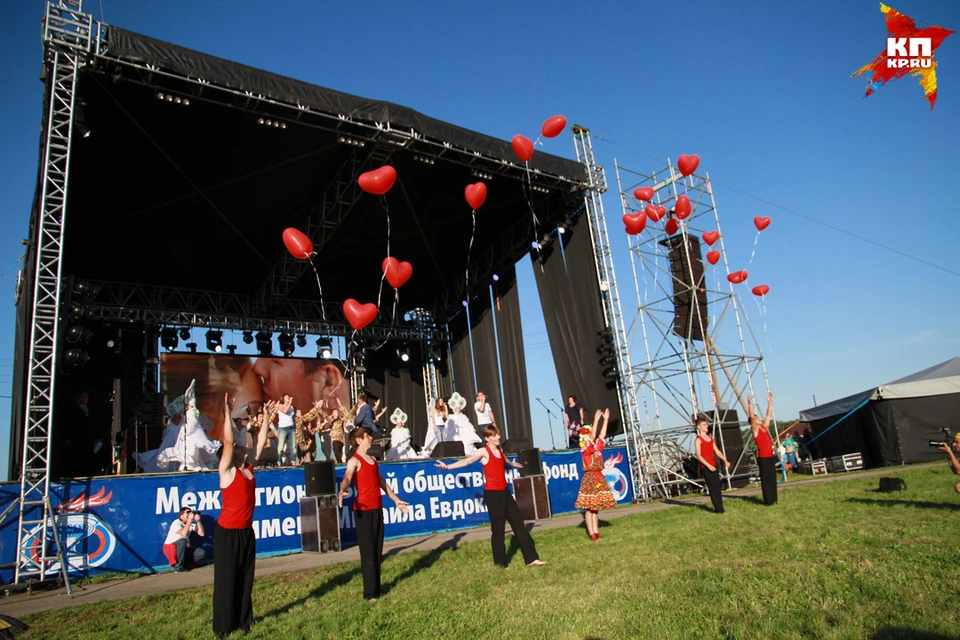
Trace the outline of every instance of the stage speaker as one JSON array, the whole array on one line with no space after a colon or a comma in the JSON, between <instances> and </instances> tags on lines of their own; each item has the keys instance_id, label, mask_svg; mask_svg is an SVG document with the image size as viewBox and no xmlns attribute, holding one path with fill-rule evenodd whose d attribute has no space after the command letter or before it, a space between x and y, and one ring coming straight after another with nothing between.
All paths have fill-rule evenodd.
<instances>
[{"instance_id":1,"label":"stage speaker","mask_svg":"<svg viewBox=\"0 0 960 640\"><path fill-rule=\"evenodd\" d=\"M552 516L549 494L547 490L545 475L535 475L525 477L515 478L513 482L516 502L525 521L548 519Z\"/></svg>"},{"instance_id":2,"label":"stage speaker","mask_svg":"<svg viewBox=\"0 0 960 640\"><path fill-rule=\"evenodd\" d=\"M337 494L335 474L335 465L333 461L316 461L307 463L304 466L306 496L316 496Z\"/></svg>"},{"instance_id":3,"label":"stage speaker","mask_svg":"<svg viewBox=\"0 0 960 640\"><path fill-rule=\"evenodd\" d=\"M529 438L515 438L513 439L508 439L502 443L502 447L503 451L508 454L519 454L522 450L531 448L533 444Z\"/></svg>"},{"instance_id":4,"label":"stage speaker","mask_svg":"<svg viewBox=\"0 0 960 640\"><path fill-rule=\"evenodd\" d=\"M382 445L378 444L372 444L368 450L368 455L379 461L383 461L384 457L384 449Z\"/></svg>"},{"instance_id":5,"label":"stage speaker","mask_svg":"<svg viewBox=\"0 0 960 640\"><path fill-rule=\"evenodd\" d=\"M319 496L304 497L300 499L301 533L302 552L324 553L341 549L337 499L337 495L323 495Z\"/></svg>"},{"instance_id":6,"label":"stage speaker","mask_svg":"<svg viewBox=\"0 0 960 640\"><path fill-rule=\"evenodd\" d=\"M668 249L674 296L674 320L673 333L685 339L703 341L703 333L708 325L708 311L702 252L699 238L695 235L686 234L686 244L681 233L663 240L659 243Z\"/></svg>"},{"instance_id":7,"label":"stage speaker","mask_svg":"<svg viewBox=\"0 0 960 640\"><path fill-rule=\"evenodd\" d=\"M431 458L442 458L465 457L465 452L463 443L459 441L447 441L438 443L431 453Z\"/></svg>"},{"instance_id":8,"label":"stage speaker","mask_svg":"<svg viewBox=\"0 0 960 640\"><path fill-rule=\"evenodd\" d=\"M542 474L542 469L539 449L535 448L521 450L518 455L518 462L524 466L520 470L520 477L537 476Z\"/></svg>"}]
</instances>

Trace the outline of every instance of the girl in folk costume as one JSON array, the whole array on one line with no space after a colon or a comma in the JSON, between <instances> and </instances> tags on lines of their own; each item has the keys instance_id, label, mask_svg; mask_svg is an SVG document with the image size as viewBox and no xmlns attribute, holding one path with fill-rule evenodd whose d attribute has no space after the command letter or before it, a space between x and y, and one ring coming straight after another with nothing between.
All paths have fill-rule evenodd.
<instances>
[{"instance_id":1,"label":"girl in folk costume","mask_svg":"<svg viewBox=\"0 0 960 640\"><path fill-rule=\"evenodd\" d=\"M444 432L449 415L446 404L442 398L437 398L432 411L431 419L431 423L428 427L424 445L421 451L421 456L428 459L438 443L447 439Z\"/></svg>"},{"instance_id":2,"label":"girl in folk costume","mask_svg":"<svg viewBox=\"0 0 960 640\"><path fill-rule=\"evenodd\" d=\"M716 513L724 513L722 499L720 477L718 473L717 458L724 462L728 471L731 465L717 446L714 438L708 434L709 427L707 419L699 416L696 420L697 437L695 444L695 454L700 463L701 473L708 488L709 494Z\"/></svg>"},{"instance_id":3,"label":"girl in folk costume","mask_svg":"<svg viewBox=\"0 0 960 640\"><path fill-rule=\"evenodd\" d=\"M447 403L454 412L447 419L447 430L444 435L444 439L451 439L447 436L453 435L453 439L463 443L465 455L472 456L477 450L476 445L483 443L469 419L462 411L466 407L467 401L455 391Z\"/></svg>"},{"instance_id":4,"label":"girl in folk costume","mask_svg":"<svg viewBox=\"0 0 960 640\"><path fill-rule=\"evenodd\" d=\"M400 510L409 510L409 505L398 497L380 475L376 459L368 455L368 451L373 441L371 431L364 427L358 427L350 433L351 443L356 452L348 462L338 496L338 503L341 508L343 499L351 483L355 484L357 494L354 504L354 510L363 581L363 597L370 602L375 602L381 596L381 567L384 533L383 512L381 491L386 492Z\"/></svg>"},{"instance_id":5,"label":"girl in folk costume","mask_svg":"<svg viewBox=\"0 0 960 640\"><path fill-rule=\"evenodd\" d=\"M583 461L583 476L575 508L585 510L584 517L586 528L591 540L596 541L600 539L599 526L599 510L615 507L616 501L603 474L603 460L602 456L609 419L609 408L602 412L597 410L592 425L585 426L581 429L579 442ZM595 440L601 420L603 424L599 429L599 437Z\"/></svg>"},{"instance_id":6,"label":"girl in folk costume","mask_svg":"<svg viewBox=\"0 0 960 640\"><path fill-rule=\"evenodd\" d=\"M764 504L770 506L777 502L777 483L772 439L769 430L772 413L772 393L767 393L768 408L763 422L753 411L753 398L748 395L748 422L757 447L757 460Z\"/></svg>"},{"instance_id":7,"label":"girl in folk costume","mask_svg":"<svg viewBox=\"0 0 960 640\"><path fill-rule=\"evenodd\" d=\"M411 436L409 431L405 426L408 416L398 407L391 416L390 421L395 425L391 432L391 446L386 456L387 460L417 459L418 456L411 446Z\"/></svg>"},{"instance_id":8,"label":"girl in folk costume","mask_svg":"<svg viewBox=\"0 0 960 640\"><path fill-rule=\"evenodd\" d=\"M507 560L505 542L505 523L509 522L515 538L518 543L527 566L541 566L547 563L540 560L531 537L525 528L523 518L514 498L508 489L505 470L506 465L522 469L522 464L509 461L500 447L500 434L498 429L492 425L488 425L482 430L487 444L471 456L452 464L441 462L435 466L445 470L462 468L480 460L483 466L484 480L484 500L491 522L491 541L494 563L499 566L507 567Z\"/></svg>"}]
</instances>

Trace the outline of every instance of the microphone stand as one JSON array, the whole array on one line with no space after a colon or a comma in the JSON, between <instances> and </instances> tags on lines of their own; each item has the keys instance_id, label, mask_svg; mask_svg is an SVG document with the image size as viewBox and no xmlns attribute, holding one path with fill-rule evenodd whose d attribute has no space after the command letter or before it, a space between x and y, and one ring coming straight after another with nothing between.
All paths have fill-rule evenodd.
<instances>
[{"instance_id":1,"label":"microphone stand","mask_svg":"<svg viewBox=\"0 0 960 640\"><path fill-rule=\"evenodd\" d=\"M553 449L556 450L554 435L552 429L552 423L551 419L553 415L550 409L537 397L535 399L545 410L548 416L548 429L550 433L552 446Z\"/></svg>"}]
</instances>

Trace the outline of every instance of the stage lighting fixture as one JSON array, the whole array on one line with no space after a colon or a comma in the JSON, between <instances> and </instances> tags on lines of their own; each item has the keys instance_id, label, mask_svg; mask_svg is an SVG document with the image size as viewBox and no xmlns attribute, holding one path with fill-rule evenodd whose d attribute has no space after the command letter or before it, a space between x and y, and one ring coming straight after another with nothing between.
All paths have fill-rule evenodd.
<instances>
[{"instance_id":1,"label":"stage lighting fixture","mask_svg":"<svg viewBox=\"0 0 960 640\"><path fill-rule=\"evenodd\" d=\"M185 346L188 348L191 353L196 353L198 344L196 343L190 342L192 343L187 343Z\"/></svg>"},{"instance_id":2,"label":"stage lighting fixture","mask_svg":"<svg viewBox=\"0 0 960 640\"><path fill-rule=\"evenodd\" d=\"M294 339L292 335L286 332L282 332L278 337L278 342L280 349L284 356L289 356L295 351L294 343Z\"/></svg>"},{"instance_id":3,"label":"stage lighting fixture","mask_svg":"<svg viewBox=\"0 0 960 640\"><path fill-rule=\"evenodd\" d=\"M81 342L85 343L89 342L93 335L93 331L88 328L76 325L72 325L67 328L66 337L66 341L73 343Z\"/></svg>"},{"instance_id":4,"label":"stage lighting fixture","mask_svg":"<svg viewBox=\"0 0 960 640\"><path fill-rule=\"evenodd\" d=\"M81 366L85 365L89 360L89 356L86 351L75 349L69 349L64 354L65 362L70 365Z\"/></svg>"},{"instance_id":5,"label":"stage lighting fixture","mask_svg":"<svg viewBox=\"0 0 960 640\"><path fill-rule=\"evenodd\" d=\"M219 353L222 349L222 338L223 332L220 330L215 330L211 329L206 332L206 348L210 351L217 352Z\"/></svg>"},{"instance_id":6,"label":"stage lighting fixture","mask_svg":"<svg viewBox=\"0 0 960 640\"><path fill-rule=\"evenodd\" d=\"M179 341L176 328L166 327L161 330L161 346L170 352L177 348Z\"/></svg>"},{"instance_id":7,"label":"stage lighting fixture","mask_svg":"<svg viewBox=\"0 0 960 640\"><path fill-rule=\"evenodd\" d=\"M326 359L332 357L332 345L330 341L322 339L318 339L316 343L318 351L318 357Z\"/></svg>"},{"instance_id":8,"label":"stage lighting fixture","mask_svg":"<svg viewBox=\"0 0 960 640\"><path fill-rule=\"evenodd\" d=\"M106 343L106 346L111 349L115 347L116 343L113 339L109 339Z\"/></svg>"},{"instance_id":9,"label":"stage lighting fixture","mask_svg":"<svg viewBox=\"0 0 960 640\"><path fill-rule=\"evenodd\" d=\"M256 341L258 352L263 356L269 356L272 352L272 333L261 331L256 334Z\"/></svg>"},{"instance_id":10,"label":"stage lighting fixture","mask_svg":"<svg viewBox=\"0 0 960 640\"><path fill-rule=\"evenodd\" d=\"M299 335L298 335L296 340L298 348L299 347L306 347L307 343L307 340L305 335L301 334Z\"/></svg>"},{"instance_id":11,"label":"stage lighting fixture","mask_svg":"<svg viewBox=\"0 0 960 640\"><path fill-rule=\"evenodd\" d=\"M435 344L430 347L430 355L433 360L438 361L442 360L444 352L443 347L440 345Z\"/></svg>"},{"instance_id":12,"label":"stage lighting fixture","mask_svg":"<svg viewBox=\"0 0 960 640\"><path fill-rule=\"evenodd\" d=\"M402 362L408 362L410 359L410 351L408 346L405 345L397 349L397 355Z\"/></svg>"},{"instance_id":13,"label":"stage lighting fixture","mask_svg":"<svg viewBox=\"0 0 960 640\"><path fill-rule=\"evenodd\" d=\"M230 355L235 355L237 347L236 345L228 345L227 348Z\"/></svg>"},{"instance_id":14,"label":"stage lighting fixture","mask_svg":"<svg viewBox=\"0 0 960 640\"><path fill-rule=\"evenodd\" d=\"M254 340L253 335L251 331L244 331L242 335L243 342L246 344L252 344Z\"/></svg>"},{"instance_id":15,"label":"stage lighting fixture","mask_svg":"<svg viewBox=\"0 0 960 640\"><path fill-rule=\"evenodd\" d=\"M604 377L611 379L616 379L618 376L618 372L616 366L611 366L604 370L603 373Z\"/></svg>"},{"instance_id":16,"label":"stage lighting fixture","mask_svg":"<svg viewBox=\"0 0 960 640\"><path fill-rule=\"evenodd\" d=\"M190 338L190 332L189 328L185 327L183 327L179 329L179 333L180 339L185 340L186 340Z\"/></svg>"}]
</instances>

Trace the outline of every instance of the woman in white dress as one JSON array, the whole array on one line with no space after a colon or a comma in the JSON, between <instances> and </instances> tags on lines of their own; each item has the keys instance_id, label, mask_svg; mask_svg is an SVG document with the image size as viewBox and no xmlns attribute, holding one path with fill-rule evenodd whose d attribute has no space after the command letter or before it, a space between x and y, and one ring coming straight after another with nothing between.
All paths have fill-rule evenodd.
<instances>
[{"instance_id":1,"label":"woman in white dress","mask_svg":"<svg viewBox=\"0 0 960 640\"><path fill-rule=\"evenodd\" d=\"M428 426L424 445L421 451L421 457L425 458L429 458L434 448L442 439L446 439L446 435L444 432L446 426L448 415L446 404L442 398L437 398L431 416L431 424Z\"/></svg>"},{"instance_id":2,"label":"woman in white dress","mask_svg":"<svg viewBox=\"0 0 960 640\"><path fill-rule=\"evenodd\" d=\"M391 446L385 458L387 460L405 460L419 458L411 445L411 436L409 431L405 426L408 416L398 407L389 420L395 425L391 431Z\"/></svg>"},{"instance_id":3,"label":"woman in white dress","mask_svg":"<svg viewBox=\"0 0 960 640\"><path fill-rule=\"evenodd\" d=\"M152 473L177 470L185 471L217 468L220 443L210 439L200 423L200 414L196 408L195 381L191 381L190 385L182 398L184 421L178 428L170 428L166 434L159 450L147 452L138 457L138 462L145 472Z\"/></svg>"},{"instance_id":4,"label":"woman in white dress","mask_svg":"<svg viewBox=\"0 0 960 640\"><path fill-rule=\"evenodd\" d=\"M445 439L449 439L446 434L452 435L452 439L463 442L465 455L470 456L477 451L477 444L482 444L483 440L478 436L474 427L466 415L461 412L466 407L467 401L455 391L447 403L453 412L448 416Z\"/></svg>"}]
</instances>

